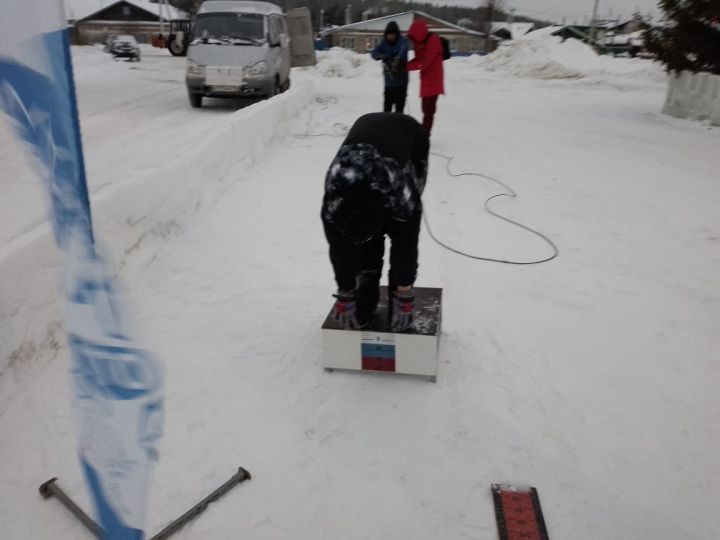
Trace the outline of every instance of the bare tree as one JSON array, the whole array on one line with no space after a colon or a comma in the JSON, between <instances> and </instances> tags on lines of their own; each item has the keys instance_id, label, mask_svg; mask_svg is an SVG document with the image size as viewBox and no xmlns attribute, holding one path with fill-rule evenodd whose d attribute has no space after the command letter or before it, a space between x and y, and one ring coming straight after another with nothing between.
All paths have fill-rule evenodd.
<instances>
[{"instance_id":1,"label":"bare tree","mask_svg":"<svg viewBox=\"0 0 720 540\"><path fill-rule=\"evenodd\" d=\"M488 50L492 50L493 41L490 39L492 34L492 24L496 11L502 10L507 0L486 0L485 17L485 23L484 27L486 34L486 46Z\"/></svg>"}]
</instances>

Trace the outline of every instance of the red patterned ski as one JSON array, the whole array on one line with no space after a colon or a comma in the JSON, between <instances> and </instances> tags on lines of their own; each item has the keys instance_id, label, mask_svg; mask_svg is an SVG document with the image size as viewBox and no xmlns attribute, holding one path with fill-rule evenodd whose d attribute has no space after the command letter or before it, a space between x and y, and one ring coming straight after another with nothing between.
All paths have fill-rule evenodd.
<instances>
[{"instance_id":1,"label":"red patterned ski","mask_svg":"<svg viewBox=\"0 0 720 540\"><path fill-rule=\"evenodd\" d=\"M537 490L533 487L521 488L500 484L493 484L492 489L499 535L500 540L549 540L548 534L541 508Z\"/></svg>"}]
</instances>

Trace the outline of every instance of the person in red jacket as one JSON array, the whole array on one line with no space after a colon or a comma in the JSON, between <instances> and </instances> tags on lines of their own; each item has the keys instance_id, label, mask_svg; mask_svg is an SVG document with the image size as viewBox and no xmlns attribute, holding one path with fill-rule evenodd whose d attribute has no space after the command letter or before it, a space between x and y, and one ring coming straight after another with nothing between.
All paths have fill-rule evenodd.
<instances>
[{"instance_id":1,"label":"person in red jacket","mask_svg":"<svg viewBox=\"0 0 720 540\"><path fill-rule=\"evenodd\" d=\"M414 46L415 56L407 65L408 71L415 70L420 70L420 95L422 102L423 120L422 125L430 137L439 94L444 94L443 49L439 36L430 33L426 23L421 20L415 20L410 26L407 36L412 42Z\"/></svg>"}]
</instances>

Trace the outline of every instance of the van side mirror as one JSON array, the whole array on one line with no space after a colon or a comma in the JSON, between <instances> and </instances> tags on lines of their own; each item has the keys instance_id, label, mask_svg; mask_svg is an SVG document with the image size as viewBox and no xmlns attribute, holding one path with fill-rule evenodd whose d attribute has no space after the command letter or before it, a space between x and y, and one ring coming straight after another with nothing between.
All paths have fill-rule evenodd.
<instances>
[{"instance_id":1,"label":"van side mirror","mask_svg":"<svg viewBox=\"0 0 720 540\"><path fill-rule=\"evenodd\" d=\"M281 44L279 38L273 38L272 34L268 32L267 40L270 47L279 47Z\"/></svg>"}]
</instances>

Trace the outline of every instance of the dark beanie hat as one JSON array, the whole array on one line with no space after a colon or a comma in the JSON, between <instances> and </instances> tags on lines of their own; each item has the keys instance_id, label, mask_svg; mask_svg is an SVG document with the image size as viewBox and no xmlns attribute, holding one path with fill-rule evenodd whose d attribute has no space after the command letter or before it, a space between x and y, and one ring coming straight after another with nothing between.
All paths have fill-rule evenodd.
<instances>
[{"instance_id":1,"label":"dark beanie hat","mask_svg":"<svg viewBox=\"0 0 720 540\"><path fill-rule=\"evenodd\" d=\"M400 36L400 30L398 24L394 21L390 21L387 25L384 34L386 36L389 34L396 34L399 38Z\"/></svg>"}]
</instances>

